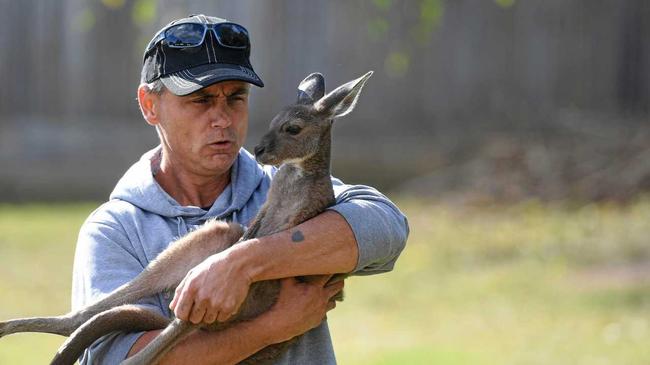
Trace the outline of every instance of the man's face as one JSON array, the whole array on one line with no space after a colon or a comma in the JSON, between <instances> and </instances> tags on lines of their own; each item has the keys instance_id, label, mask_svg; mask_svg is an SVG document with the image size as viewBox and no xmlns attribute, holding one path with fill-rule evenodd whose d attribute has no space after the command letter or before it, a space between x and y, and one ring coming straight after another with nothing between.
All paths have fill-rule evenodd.
<instances>
[{"instance_id":1,"label":"man's face","mask_svg":"<svg viewBox=\"0 0 650 365\"><path fill-rule=\"evenodd\" d=\"M160 136L168 157L173 164L182 166L186 171L203 176L213 176L225 173L230 169L245 139L248 125L248 106L249 84L239 81L224 81L204 88L187 96L176 96L167 90L157 97L156 116Z\"/></svg>"}]
</instances>

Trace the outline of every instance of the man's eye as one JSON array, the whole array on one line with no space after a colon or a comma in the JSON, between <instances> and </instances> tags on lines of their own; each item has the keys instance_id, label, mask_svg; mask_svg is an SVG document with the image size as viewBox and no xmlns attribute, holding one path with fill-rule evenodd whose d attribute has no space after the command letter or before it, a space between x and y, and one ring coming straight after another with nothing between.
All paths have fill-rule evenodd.
<instances>
[{"instance_id":1,"label":"man's eye","mask_svg":"<svg viewBox=\"0 0 650 365\"><path fill-rule=\"evenodd\" d=\"M297 135L302 129L301 127L294 125L287 125L289 126L285 127L285 132L291 135Z\"/></svg>"},{"instance_id":2,"label":"man's eye","mask_svg":"<svg viewBox=\"0 0 650 365\"><path fill-rule=\"evenodd\" d=\"M198 98L200 99L195 99L194 98L193 103L200 104L204 104L208 103L208 99L206 98Z\"/></svg>"},{"instance_id":3,"label":"man's eye","mask_svg":"<svg viewBox=\"0 0 650 365\"><path fill-rule=\"evenodd\" d=\"M233 103L237 102L244 101L244 97L242 96L233 96L228 98L229 103Z\"/></svg>"}]
</instances>

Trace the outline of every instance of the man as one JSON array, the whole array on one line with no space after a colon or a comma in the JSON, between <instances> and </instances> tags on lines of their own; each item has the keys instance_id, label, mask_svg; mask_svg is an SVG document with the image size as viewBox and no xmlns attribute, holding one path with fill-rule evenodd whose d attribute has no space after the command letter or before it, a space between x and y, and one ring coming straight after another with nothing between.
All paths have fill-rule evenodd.
<instances>
[{"instance_id":1,"label":"man","mask_svg":"<svg viewBox=\"0 0 650 365\"><path fill-rule=\"evenodd\" d=\"M109 201L93 212L81 228L76 252L73 277L73 307L77 308L95 301L136 276L175 239L200 226L208 219L217 218L248 225L263 203L275 170L270 167L260 167L249 153L242 148L247 130L249 84L264 86L249 62L250 42L244 27L217 18L197 15L172 22L156 34L146 49L138 99L144 119L156 128L161 142L159 147L147 153L126 172L113 191ZM337 204L325 212L288 231L246 241L208 258L189 273L176 290L173 300L171 293L163 293L140 303L169 317L173 313L179 318L197 323L227 320L237 310L253 281L284 278L278 303L268 312L249 322L239 324L221 332L198 331L176 346L163 360L162 364L215 364L236 363L265 347L304 334L277 363L282 364L334 364L335 359L325 315L334 305L331 299L342 288L342 284L326 285L324 280L310 284L297 283L292 277L303 275L350 272L359 276L391 270L406 241L408 228L405 216L385 197L370 187L345 185L333 178ZM83 355L82 364L115 364L138 352L161 331L143 333L114 333L99 340Z\"/></svg>"}]
</instances>

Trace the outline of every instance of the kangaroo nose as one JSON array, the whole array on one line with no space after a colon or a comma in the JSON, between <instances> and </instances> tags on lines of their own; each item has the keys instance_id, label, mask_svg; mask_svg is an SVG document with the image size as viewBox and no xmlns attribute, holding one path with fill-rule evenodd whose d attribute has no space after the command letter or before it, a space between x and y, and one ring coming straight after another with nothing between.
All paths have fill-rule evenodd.
<instances>
[{"instance_id":1,"label":"kangaroo nose","mask_svg":"<svg viewBox=\"0 0 650 365\"><path fill-rule=\"evenodd\" d=\"M254 153L256 157L258 157L263 153L265 149L264 146L260 145L259 145L254 148Z\"/></svg>"}]
</instances>

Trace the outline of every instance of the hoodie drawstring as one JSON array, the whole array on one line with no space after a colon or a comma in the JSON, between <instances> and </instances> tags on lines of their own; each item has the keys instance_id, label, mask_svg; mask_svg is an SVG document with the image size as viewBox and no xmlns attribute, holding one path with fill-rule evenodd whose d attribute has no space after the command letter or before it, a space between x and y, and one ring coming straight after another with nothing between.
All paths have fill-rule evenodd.
<instances>
[{"instance_id":1,"label":"hoodie drawstring","mask_svg":"<svg viewBox=\"0 0 650 365\"><path fill-rule=\"evenodd\" d=\"M188 232L188 228L186 223L184 219L180 216L178 216L177 219L177 225L179 238L185 236Z\"/></svg>"}]
</instances>

